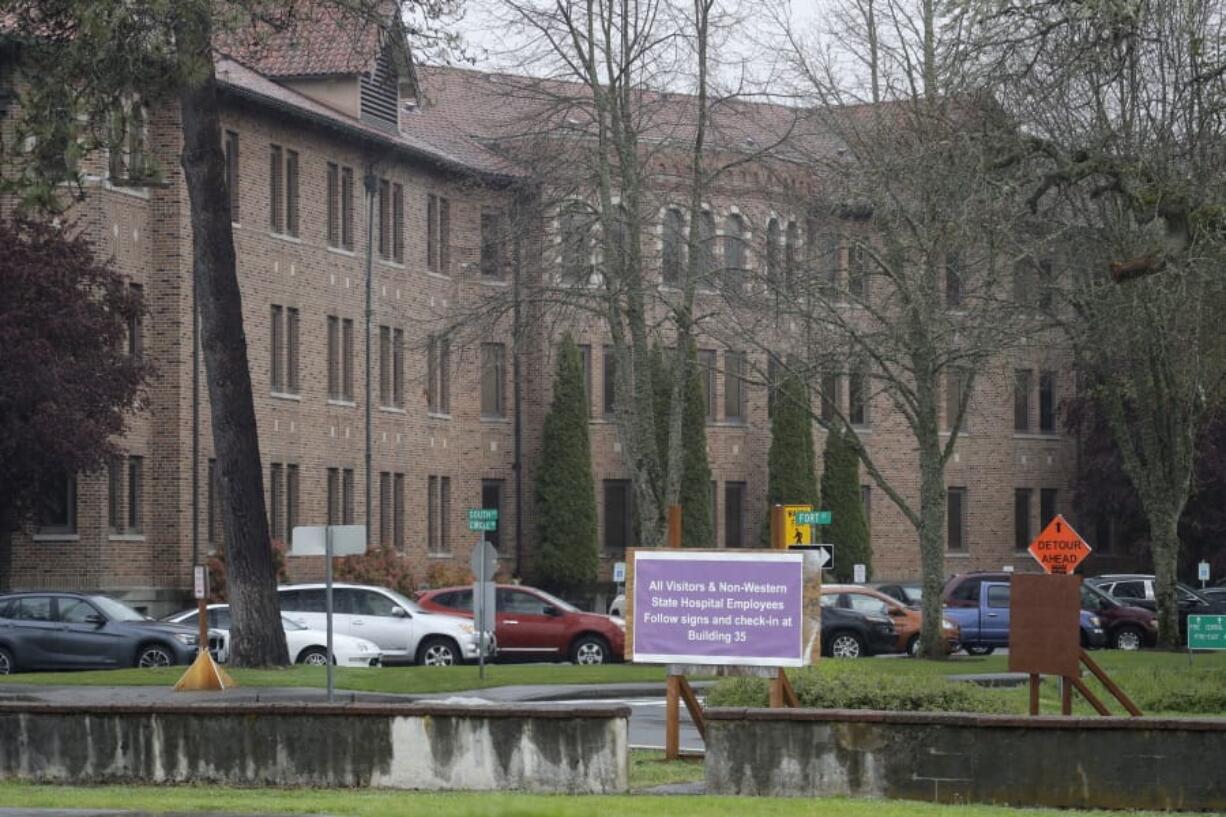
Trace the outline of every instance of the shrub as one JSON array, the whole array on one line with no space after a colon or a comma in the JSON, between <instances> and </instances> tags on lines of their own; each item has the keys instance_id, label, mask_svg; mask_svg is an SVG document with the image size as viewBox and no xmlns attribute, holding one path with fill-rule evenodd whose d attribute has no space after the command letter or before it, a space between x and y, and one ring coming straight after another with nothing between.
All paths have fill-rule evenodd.
<instances>
[{"instance_id":1,"label":"shrub","mask_svg":"<svg viewBox=\"0 0 1226 817\"><path fill-rule=\"evenodd\" d=\"M209 586L208 603L228 603L227 580L228 568L225 555L224 547L217 550L210 558L207 563ZM286 557L288 547L284 542L275 538L271 543L273 564L277 582L282 583L289 581Z\"/></svg>"},{"instance_id":2,"label":"shrub","mask_svg":"<svg viewBox=\"0 0 1226 817\"><path fill-rule=\"evenodd\" d=\"M869 709L885 711L1007 713L1015 710L1009 697L970 683L950 681L938 676L875 675L869 678L864 673L824 667L799 671L790 677L801 707L825 709ZM761 678L742 677L721 680L706 697L708 706L765 707L769 701L768 681Z\"/></svg>"},{"instance_id":3,"label":"shrub","mask_svg":"<svg viewBox=\"0 0 1226 817\"><path fill-rule=\"evenodd\" d=\"M468 584L474 581L471 570L467 566L448 561L446 562L432 562L426 570L425 585L429 588L437 588Z\"/></svg>"},{"instance_id":4,"label":"shrub","mask_svg":"<svg viewBox=\"0 0 1226 817\"><path fill-rule=\"evenodd\" d=\"M833 571L839 581L849 581L853 579L855 563L865 564L867 581L872 575L872 556L869 533L861 492L858 455L845 432L833 430L827 434L823 456L824 465L821 480L821 498L823 507L832 512L832 522L823 532L824 540L836 544Z\"/></svg>"},{"instance_id":5,"label":"shrub","mask_svg":"<svg viewBox=\"0 0 1226 817\"><path fill-rule=\"evenodd\" d=\"M334 579L341 581L379 586L395 590L411 598L417 589L407 560L402 553L392 548L377 548L360 555L341 557L334 562Z\"/></svg>"},{"instance_id":6,"label":"shrub","mask_svg":"<svg viewBox=\"0 0 1226 817\"><path fill-rule=\"evenodd\" d=\"M1226 712L1226 672L1219 668L1204 668L1190 667L1177 670L1152 668L1112 672L1112 677L1145 714L1160 713L1178 713L1194 715L1221 715ZM1115 700L1103 692L1100 696L1110 707Z\"/></svg>"}]
</instances>

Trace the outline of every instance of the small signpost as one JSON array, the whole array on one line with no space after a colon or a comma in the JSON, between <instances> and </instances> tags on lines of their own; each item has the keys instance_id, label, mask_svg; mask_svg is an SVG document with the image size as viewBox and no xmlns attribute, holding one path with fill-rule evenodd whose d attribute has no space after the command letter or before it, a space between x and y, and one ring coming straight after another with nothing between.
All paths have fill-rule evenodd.
<instances>
[{"instance_id":1,"label":"small signpost","mask_svg":"<svg viewBox=\"0 0 1226 817\"><path fill-rule=\"evenodd\" d=\"M1048 574L1071 574L1082 561L1090 555L1091 548L1059 513L1029 546L1029 552Z\"/></svg>"},{"instance_id":2,"label":"small signpost","mask_svg":"<svg viewBox=\"0 0 1226 817\"><path fill-rule=\"evenodd\" d=\"M326 673L327 700L330 704L334 699L333 590L333 558L339 556L360 555L366 552L367 542L367 530L365 525L327 525L323 526L295 526L292 531L290 555L295 557L310 556L323 556L325 561L326 650L327 654Z\"/></svg>"},{"instance_id":3,"label":"small signpost","mask_svg":"<svg viewBox=\"0 0 1226 817\"><path fill-rule=\"evenodd\" d=\"M1189 615L1187 621L1187 646L1189 650L1226 650L1226 615Z\"/></svg>"},{"instance_id":4,"label":"small signpost","mask_svg":"<svg viewBox=\"0 0 1226 817\"><path fill-rule=\"evenodd\" d=\"M483 680L485 676L484 670L487 633L496 630L496 591L493 577L497 571L497 551L485 538L485 533L497 529L498 509L468 509L468 526L470 531L481 532L480 542L472 551L470 566L474 576L473 597L474 625L478 631L479 677Z\"/></svg>"},{"instance_id":5,"label":"small signpost","mask_svg":"<svg viewBox=\"0 0 1226 817\"><path fill-rule=\"evenodd\" d=\"M809 545L795 545L789 546L788 550L793 551L800 551L813 554L812 557L819 568L824 569L830 567L833 563L834 551L834 545L830 544L811 544Z\"/></svg>"},{"instance_id":6,"label":"small signpost","mask_svg":"<svg viewBox=\"0 0 1226 817\"><path fill-rule=\"evenodd\" d=\"M180 691L222 690L236 685L230 676L214 662L209 650L207 603L208 591L208 578L207 567L203 565L195 565L193 571L193 597L197 600L198 618L198 653L194 662L177 682L173 690Z\"/></svg>"},{"instance_id":7,"label":"small signpost","mask_svg":"<svg viewBox=\"0 0 1226 817\"><path fill-rule=\"evenodd\" d=\"M623 561L613 563L612 576L612 581L616 584L620 585L625 583L626 579L626 563Z\"/></svg>"},{"instance_id":8,"label":"small signpost","mask_svg":"<svg viewBox=\"0 0 1226 817\"><path fill-rule=\"evenodd\" d=\"M1202 590L1210 579L1210 567L1209 563L1205 561L1198 562L1198 580L1201 582Z\"/></svg>"},{"instance_id":9,"label":"small signpost","mask_svg":"<svg viewBox=\"0 0 1226 817\"><path fill-rule=\"evenodd\" d=\"M867 580L866 564L858 563L853 565L853 581L857 584L864 584Z\"/></svg>"},{"instance_id":10,"label":"small signpost","mask_svg":"<svg viewBox=\"0 0 1226 817\"><path fill-rule=\"evenodd\" d=\"M772 520L772 547L782 548L813 544L817 542L815 527L831 524L833 514L829 511L814 511L811 505L775 505Z\"/></svg>"}]
</instances>

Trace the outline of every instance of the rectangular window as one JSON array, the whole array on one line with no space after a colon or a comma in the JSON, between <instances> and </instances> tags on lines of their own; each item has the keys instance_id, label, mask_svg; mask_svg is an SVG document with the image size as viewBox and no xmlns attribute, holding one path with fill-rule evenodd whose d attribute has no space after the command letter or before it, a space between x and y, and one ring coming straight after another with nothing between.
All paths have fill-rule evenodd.
<instances>
[{"instance_id":1,"label":"rectangular window","mask_svg":"<svg viewBox=\"0 0 1226 817\"><path fill-rule=\"evenodd\" d=\"M610 346L604 346L602 352L602 388L603 414L607 417L615 416L616 406L616 358L614 348Z\"/></svg>"},{"instance_id":2,"label":"rectangular window","mask_svg":"<svg viewBox=\"0 0 1226 817\"><path fill-rule=\"evenodd\" d=\"M483 278L491 280L502 280L504 276L504 248L505 236L503 222L504 217L501 210L487 208L482 210L480 223L481 241L480 270Z\"/></svg>"},{"instance_id":3,"label":"rectangular window","mask_svg":"<svg viewBox=\"0 0 1226 817\"><path fill-rule=\"evenodd\" d=\"M427 266L430 271L438 271L438 197L433 194L428 194L427 199Z\"/></svg>"},{"instance_id":4,"label":"rectangular window","mask_svg":"<svg viewBox=\"0 0 1226 817\"><path fill-rule=\"evenodd\" d=\"M486 541L493 545L496 549L500 547L500 534L506 524L502 511L504 486L504 480L487 480L482 480L481 507L485 509L494 509L498 511L498 526L492 531L488 531L484 534Z\"/></svg>"},{"instance_id":5,"label":"rectangular window","mask_svg":"<svg viewBox=\"0 0 1226 817\"><path fill-rule=\"evenodd\" d=\"M768 418L774 417L778 389L781 378L781 364L779 358L773 353L768 353L766 381Z\"/></svg>"},{"instance_id":6,"label":"rectangular window","mask_svg":"<svg viewBox=\"0 0 1226 817\"><path fill-rule=\"evenodd\" d=\"M293 528L297 525L299 502L299 473L297 464L287 464L286 469L286 498L285 521L285 536L287 541L292 534Z\"/></svg>"},{"instance_id":7,"label":"rectangular window","mask_svg":"<svg viewBox=\"0 0 1226 817\"><path fill-rule=\"evenodd\" d=\"M1028 488L1017 488L1015 492L1014 510L1015 524L1015 549L1020 551L1028 549L1032 539L1031 522L1031 505L1033 490Z\"/></svg>"},{"instance_id":8,"label":"rectangular window","mask_svg":"<svg viewBox=\"0 0 1226 817\"><path fill-rule=\"evenodd\" d=\"M286 155L285 182L285 233L296 238L299 234L299 160L297 151L287 150Z\"/></svg>"},{"instance_id":9,"label":"rectangular window","mask_svg":"<svg viewBox=\"0 0 1226 817\"><path fill-rule=\"evenodd\" d=\"M712 545L718 548L718 482L712 479L709 483L709 520Z\"/></svg>"},{"instance_id":10,"label":"rectangular window","mask_svg":"<svg viewBox=\"0 0 1226 817\"><path fill-rule=\"evenodd\" d=\"M1038 308L1046 313L1052 310L1054 303L1054 276L1053 265L1050 260L1043 260L1038 263L1037 273L1038 277Z\"/></svg>"},{"instance_id":11,"label":"rectangular window","mask_svg":"<svg viewBox=\"0 0 1226 817\"><path fill-rule=\"evenodd\" d=\"M392 187L392 259L399 263L403 263L405 258L404 226L404 197L403 186L396 182Z\"/></svg>"},{"instance_id":12,"label":"rectangular window","mask_svg":"<svg viewBox=\"0 0 1226 817\"><path fill-rule=\"evenodd\" d=\"M239 170L239 136L237 132L226 130L224 140L225 176L232 223L240 223Z\"/></svg>"},{"instance_id":13,"label":"rectangular window","mask_svg":"<svg viewBox=\"0 0 1226 817\"><path fill-rule=\"evenodd\" d=\"M589 418L592 413L591 409L592 403L592 360L591 358L592 350L590 345L584 344L578 346L583 370L583 380L585 392L585 401Z\"/></svg>"},{"instance_id":14,"label":"rectangular window","mask_svg":"<svg viewBox=\"0 0 1226 817\"><path fill-rule=\"evenodd\" d=\"M1024 307L1031 307L1035 305L1035 284L1034 277L1035 269L1030 259L1022 259L1014 264L1012 274L1012 295L1016 305Z\"/></svg>"},{"instance_id":15,"label":"rectangular window","mask_svg":"<svg viewBox=\"0 0 1226 817\"><path fill-rule=\"evenodd\" d=\"M36 515L37 530L41 534L77 534L77 483L75 477L66 475L49 478L44 484L39 493Z\"/></svg>"},{"instance_id":16,"label":"rectangular window","mask_svg":"<svg viewBox=\"0 0 1226 817\"><path fill-rule=\"evenodd\" d=\"M397 472L394 476L393 493L393 546L398 550L403 551L405 546L405 475Z\"/></svg>"},{"instance_id":17,"label":"rectangular window","mask_svg":"<svg viewBox=\"0 0 1226 817\"><path fill-rule=\"evenodd\" d=\"M499 343L482 343L481 348L481 379L480 396L482 417L493 418L503 417L505 413L505 346Z\"/></svg>"},{"instance_id":18,"label":"rectangular window","mask_svg":"<svg viewBox=\"0 0 1226 817\"><path fill-rule=\"evenodd\" d=\"M393 405L398 408L404 408L405 386L404 357L404 329L394 329L392 339L392 393Z\"/></svg>"},{"instance_id":19,"label":"rectangular window","mask_svg":"<svg viewBox=\"0 0 1226 817\"><path fill-rule=\"evenodd\" d=\"M1055 386L1055 373L1050 371L1041 371L1039 377L1039 431L1045 433L1054 433L1056 429L1056 407L1054 390Z\"/></svg>"},{"instance_id":20,"label":"rectangular window","mask_svg":"<svg viewBox=\"0 0 1226 817\"><path fill-rule=\"evenodd\" d=\"M964 298L963 283L963 274L960 256L951 253L946 256L945 273L945 297L946 307L950 309L957 309L962 307Z\"/></svg>"},{"instance_id":21,"label":"rectangular window","mask_svg":"<svg viewBox=\"0 0 1226 817\"><path fill-rule=\"evenodd\" d=\"M270 534L274 539L283 539L284 531L284 517L283 513L285 492L284 487L284 470L282 464L273 463L270 465L269 494Z\"/></svg>"},{"instance_id":22,"label":"rectangular window","mask_svg":"<svg viewBox=\"0 0 1226 817\"><path fill-rule=\"evenodd\" d=\"M355 352L354 339L354 327L352 319L342 319L341 324L342 335L341 360L341 374L342 398L347 401L354 401L354 356Z\"/></svg>"},{"instance_id":23,"label":"rectangular window","mask_svg":"<svg viewBox=\"0 0 1226 817\"><path fill-rule=\"evenodd\" d=\"M328 161L326 175L326 239L329 247L338 247L340 243L340 173L339 166L335 163Z\"/></svg>"},{"instance_id":24,"label":"rectangular window","mask_svg":"<svg viewBox=\"0 0 1226 817\"><path fill-rule=\"evenodd\" d=\"M958 431L965 433L969 428L969 398L968 390L971 375L969 371L961 368L952 368L946 372L946 410L945 414L946 430L952 432L959 418L959 414L965 401L967 405L966 416L963 416Z\"/></svg>"},{"instance_id":25,"label":"rectangular window","mask_svg":"<svg viewBox=\"0 0 1226 817\"><path fill-rule=\"evenodd\" d=\"M867 529L871 542L872 518L872 484L862 484L860 489L862 504Z\"/></svg>"},{"instance_id":26,"label":"rectangular window","mask_svg":"<svg viewBox=\"0 0 1226 817\"><path fill-rule=\"evenodd\" d=\"M384 547L391 546L392 528L392 496L393 484L391 472L379 472L379 500L380 504L379 521L379 543Z\"/></svg>"},{"instance_id":27,"label":"rectangular window","mask_svg":"<svg viewBox=\"0 0 1226 817\"><path fill-rule=\"evenodd\" d=\"M379 404L385 407L390 406L392 398L391 389L391 372L392 368L391 353L392 336L390 326L379 326Z\"/></svg>"},{"instance_id":28,"label":"rectangular window","mask_svg":"<svg viewBox=\"0 0 1226 817\"><path fill-rule=\"evenodd\" d=\"M328 398L332 400L340 400L342 396L341 389L341 337L340 318L329 315L327 319L327 388Z\"/></svg>"},{"instance_id":29,"label":"rectangular window","mask_svg":"<svg viewBox=\"0 0 1226 817\"><path fill-rule=\"evenodd\" d=\"M603 485L604 501L604 551L612 555L621 555L625 549L634 545L633 502L630 480L605 480Z\"/></svg>"},{"instance_id":30,"label":"rectangular window","mask_svg":"<svg viewBox=\"0 0 1226 817\"><path fill-rule=\"evenodd\" d=\"M854 426L867 427L870 422L868 403L868 381L866 367L863 363L857 363L849 374L848 379L849 405L849 421Z\"/></svg>"},{"instance_id":31,"label":"rectangular window","mask_svg":"<svg viewBox=\"0 0 1226 817\"><path fill-rule=\"evenodd\" d=\"M1030 406L1033 374L1031 370L1019 369L1014 372L1014 431L1019 432L1027 432L1031 431L1030 418Z\"/></svg>"},{"instance_id":32,"label":"rectangular window","mask_svg":"<svg viewBox=\"0 0 1226 817\"><path fill-rule=\"evenodd\" d=\"M139 456L129 456L128 461L128 472L126 520L126 532L133 534L143 533L143 458Z\"/></svg>"},{"instance_id":33,"label":"rectangular window","mask_svg":"<svg viewBox=\"0 0 1226 817\"><path fill-rule=\"evenodd\" d=\"M354 247L354 177L352 168L344 166L341 170L341 204L340 208L341 224L341 245L344 249L352 251Z\"/></svg>"},{"instance_id":34,"label":"rectangular window","mask_svg":"<svg viewBox=\"0 0 1226 817\"><path fill-rule=\"evenodd\" d=\"M111 533L121 533L123 522L123 459L119 457L112 457L108 462L108 528ZM212 460L210 460L210 469L212 466Z\"/></svg>"},{"instance_id":35,"label":"rectangular window","mask_svg":"<svg viewBox=\"0 0 1226 817\"><path fill-rule=\"evenodd\" d=\"M966 537L966 487L949 487L947 491L947 550L953 552L966 552L967 548Z\"/></svg>"},{"instance_id":36,"label":"rectangular window","mask_svg":"<svg viewBox=\"0 0 1226 817\"><path fill-rule=\"evenodd\" d=\"M841 404L839 387L840 383L839 374L832 372L825 372L821 378L820 413L822 420L833 423L838 415L838 410Z\"/></svg>"},{"instance_id":37,"label":"rectangular window","mask_svg":"<svg viewBox=\"0 0 1226 817\"><path fill-rule=\"evenodd\" d=\"M744 353L728 351L725 354L725 420L732 422L743 422L745 418L744 371Z\"/></svg>"},{"instance_id":38,"label":"rectangular window","mask_svg":"<svg viewBox=\"0 0 1226 817\"><path fill-rule=\"evenodd\" d=\"M868 263L867 254L863 246L853 243L848 249L848 282L847 287L849 295L856 301L867 301L869 296Z\"/></svg>"},{"instance_id":39,"label":"rectangular window","mask_svg":"<svg viewBox=\"0 0 1226 817\"><path fill-rule=\"evenodd\" d=\"M138 359L142 357L144 352L143 343L143 314L135 313L128 318L127 327L127 351L129 356ZM134 300L144 304L143 285L134 283L129 283L129 291Z\"/></svg>"},{"instance_id":40,"label":"rectangular window","mask_svg":"<svg viewBox=\"0 0 1226 817\"><path fill-rule=\"evenodd\" d=\"M326 495L327 525L340 525L341 498L340 493L340 468L327 468L327 474Z\"/></svg>"},{"instance_id":41,"label":"rectangular window","mask_svg":"<svg viewBox=\"0 0 1226 817\"><path fill-rule=\"evenodd\" d=\"M724 534L725 548L739 548L744 547L746 542L744 527L745 514L746 482L726 482L724 493Z\"/></svg>"},{"instance_id":42,"label":"rectangular window","mask_svg":"<svg viewBox=\"0 0 1226 817\"><path fill-rule=\"evenodd\" d=\"M207 524L206 541L213 546L223 541L223 526L221 508L220 475L215 458L209 458L207 469L207 498L206 502Z\"/></svg>"},{"instance_id":43,"label":"rectangular window","mask_svg":"<svg viewBox=\"0 0 1226 817\"><path fill-rule=\"evenodd\" d=\"M284 233L284 151L279 145L272 145L270 149L270 174L269 178L270 190L270 228L273 233Z\"/></svg>"},{"instance_id":44,"label":"rectangular window","mask_svg":"<svg viewBox=\"0 0 1226 817\"><path fill-rule=\"evenodd\" d=\"M271 308L270 390L275 393L285 392L285 385L284 359L285 353L284 316L284 307L273 304Z\"/></svg>"},{"instance_id":45,"label":"rectangular window","mask_svg":"<svg viewBox=\"0 0 1226 817\"><path fill-rule=\"evenodd\" d=\"M438 534L439 528L438 508L439 496L439 476L430 475L428 479L427 504L427 537L428 549L431 554L439 554L443 552L440 547Z\"/></svg>"},{"instance_id":46,"label":"rectangular window","mask_svg":"<svg viewBox=\"0 0 1226 817\"><path fill-rule=\"evenodd\" d=\"M391 257L391 237L392 233L391 220L391 182L386 179L380 179L377 194L378 226L378 251L381 258L386 260Z\"/></svg>"},{"instance_id":47,"label":"rectangular window","mask_svg":"<svg viewBox=\"0 0 1226 817\"><path fill-rule=\"evenodd\" d=\"M439 522L440 552L451 553L450 542L450 522L451 504L450 477L442 476L440 480L439 491Z\"/></svg>"},{"instance_id":48,"label":"rectangular window","mask_svg":"<svg viewBox=\"0 0 1226 817\"><path fill-rule=\"evenodd\" d=\"M355 523L356 516L355 509L355 474L353 469L348 468L342 470L342 493L341 524L350 525Z\"/></svg>"},{"instance_id":49,"label":"rectangular window","mask_svg":"<svg viewBox=\"0 0 1226 817\"><path fill-rule=\"evenodd\" d=\"M299 341L300 335L299 312L298 308L286 307L286 332L285 389L288 394L298 394L300 389L299 374Z\"/></svg>"},{"instance_id":50,"label":"rectangular window","mask_svg":"<svg viewBox=\"0 0 1226 817\"><path fill-rule=\"evenodd\" d=\"M1051 488L1044 488L1040 490L1040 529L1045 528L1054 518L1058 514L1057 507L1058 490Z\"/></svg>"},{"instance_id":51,"label":"rectangular window","mask_svg":"<svg viewBox=\"0 0 1226 817\"><path fill-rule=\"evenodd\" d=\"M449 225L450 219L448 199L429 193L427 201L427 257L428 267L431 271L445 275L449 275Z\"/></svg>"},{"instance_id":52,"label":"rectangular window","mask_svg":"<svg viewBox=\"0 0 1226 817\"><path fill-rule=\"evenodd\" d=\"M704 349L697 352L697 363L702 381L705 409L705 415L708 421L714 421L716 415L715 404L715 379L716 351Z\"/></svg>"},{"instance_id":53,"label":"rectangular window","mask_svg":"<svg viewBox=\"0 0 1226 817\"><path fill-rule=\"evenodd\" d=\"M436 414L450 414L449 388L450 352L449 341L446 337L432 336L429 340L427 354L427 392L428 412Z\"/></svg>"}]
</instances>

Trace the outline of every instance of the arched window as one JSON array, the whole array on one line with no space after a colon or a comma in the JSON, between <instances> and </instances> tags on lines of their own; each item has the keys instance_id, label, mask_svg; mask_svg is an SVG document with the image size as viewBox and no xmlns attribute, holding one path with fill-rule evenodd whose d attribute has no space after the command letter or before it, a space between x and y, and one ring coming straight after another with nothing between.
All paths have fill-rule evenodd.
<instances>
[{"instance_id":1,"label":"arched window","mask_svg":"<svg viewBox=\"0 0 1226 817\"><path fill-rule=\"evenodd\" d=\"M781 285L780 233L780 227L777 219L773 218L768 223L766 234L766 272L767 286L776 291Z\"/></svg>"},{"instance_id":2,"label":"arched window","mask_svg":"<svg viewBox=\"0 0 1226 817\"><path fill-rule=\"evenodd\" d=\"M589 244L590 218L585 208L580 203L568 203L562 210L559 221L559 227L561 239L561 272L563 283L585 285L590 281L591 272Z\"/></svg>"},{"instance_id":3,"label":"arched window","mask_svg":"<svg viewBox=\"0 0 1226 817\"><path fill-rule=\"evenodd\" d=\"M731 214L726 218L725 223L723 241L724 279L723 283L726 291L740 294L744 286L746 265L744 236L745 232L743 218L737 214Z\"/></svg>"},{"instance_id":4,"label":"arched window","mask_svg":"<svg viewBox=\"0 0 1226 817\"><path fill-rule=\"evenodd\" d=\"M681 281L684 262L685 231L684 218L679 209L671 208L665 212L663 228L662 265L662 274L663 284L677 286Z\"/></svg>"},{"instance_id":5,"label":"arched window","mask_svg":"<svg viewBox=\"0 0 1226 817\"><path fill-rule=\"evenodd\" d=\"M714 214L709 211L702 211L699 217L699 273L702 277L702 284L709 287L714 287L717 282L718 268L716 262L716 256L715 235L716 231Z\"/></svg>"},{"instance_id":6,"label":"arched window","mask_svg":"<svg viewBox=\"0 0 1226 817\"><path fill-rule=\"evenodd\" d=\"M798 224L794 221L789 221L786 230L784 253L784 288L790 291L798 281L800 277L799 261L800 257L800 233Z\"/></svg>"}]
</instances>

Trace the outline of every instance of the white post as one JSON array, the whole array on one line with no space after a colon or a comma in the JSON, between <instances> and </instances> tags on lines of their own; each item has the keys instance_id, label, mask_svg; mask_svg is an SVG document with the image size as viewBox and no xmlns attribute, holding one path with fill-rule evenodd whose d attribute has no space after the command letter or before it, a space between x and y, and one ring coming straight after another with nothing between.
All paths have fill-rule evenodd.
<instances>
[{"instance_id":1,"label":"white post","mask_svg":"<svg viewBox=\"0 0 1226 817\"><path fill-rule=\"evenodd\" d=\"M325 528L325 552L326 640L327 662L326 670L327 700L331 704L334 700L333 665L333 555L332 526L328 524Z\"/></svg>"},{"instance_id":2,"label":"white post","mask_svg":"<svg viewBox=\"0 0 1226 817\"><path fill-rule=\"evenodd\" d=\"M479 679L484 681L484 655L486 640L484 623L489 615L485 608L485 595L484 586L486 581L485 568L486 562L484 549L486 544L485 531L482 530L479 544L480 556L478 570L478 584L479 592L475 594L474 605L474 610L478 632L479 670Z\"/></svg>"}]
</instances>

